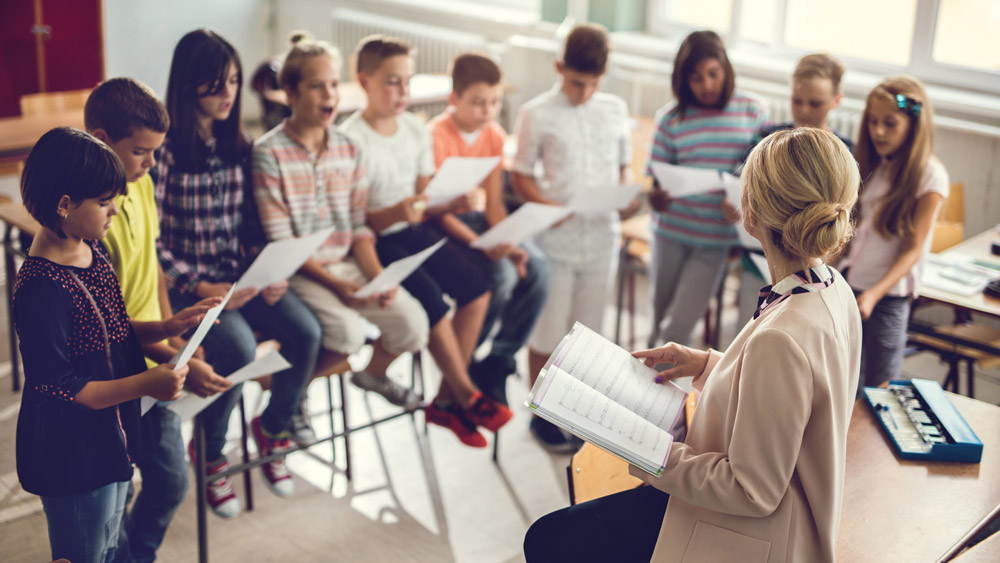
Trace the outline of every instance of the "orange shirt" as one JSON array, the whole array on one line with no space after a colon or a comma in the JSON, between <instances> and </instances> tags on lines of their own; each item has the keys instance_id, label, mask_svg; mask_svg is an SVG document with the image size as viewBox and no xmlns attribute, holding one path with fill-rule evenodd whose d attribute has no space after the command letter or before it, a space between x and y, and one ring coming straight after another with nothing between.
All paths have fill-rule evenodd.
<instances>
[{"instance_id":1,"label":"orange shirt","mask_svg":"<svg viewBox=\"0 0 1000 563\"><path fill-rule=\"evenodd\" d=\"M502 127L494 121L490 123L482 129L478 137L472 145L467 144L456 124L449 109L428 122L428 126L431 132L435 164L435 168L439 168L443 163L445 159L451 156L472 157L479 157L502 156L506 134Z\"/></svg>"}]
</instances>

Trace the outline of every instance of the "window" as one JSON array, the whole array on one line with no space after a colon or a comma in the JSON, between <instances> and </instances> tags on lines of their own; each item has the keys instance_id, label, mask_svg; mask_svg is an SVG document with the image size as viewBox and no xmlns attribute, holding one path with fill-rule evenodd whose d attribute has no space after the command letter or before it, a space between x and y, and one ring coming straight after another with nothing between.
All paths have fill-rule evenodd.
<instances>
[{"instance_id":1,"label":"window","mask_svg":"<svg viewBox=\"0 0 1000 563\"><path fill-rule=\"evenodd\" d=\"M944 0L939 3L933 46L933 60L937 62L970 67L991 71L1000 71L1000 51L997 47L997 38L1000 34L1000 0Z\"/></svg>"},{"instance_id":2,"label":"window","mask_svg":"<svg viewBox=\"0 0 1000 563\"><path fill-rule=\"evenodd\" d=\"M680 37L695 29L712 29L723 35L729 47L746 47L794 60L806 52L830 52L856 68L879 74L909 72L927 81L991 92L1000 92L1000 51L995 40L1000 34L1000 0L839 0L835 2L819 0L649 0L649 31L670 37Z\"/></svg>"}]
</instances>

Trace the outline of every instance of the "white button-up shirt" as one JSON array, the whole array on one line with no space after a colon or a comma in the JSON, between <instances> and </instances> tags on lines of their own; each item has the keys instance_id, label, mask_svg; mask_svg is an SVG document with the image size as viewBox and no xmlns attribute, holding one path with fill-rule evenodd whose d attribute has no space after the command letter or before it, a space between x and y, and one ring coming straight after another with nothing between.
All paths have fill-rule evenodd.
<instances>
[{"instance_id":1,"label":"white button-up shirt","mask_svg":"<svg viewBox=\"0 0 1000 563\"><path fill-rule=\"evenodd\" d=\"M550 90L525 103L520 110L517 127L518 149L513 168L518 173L535 177L542 196L564 204L578 191L619 184L621 167L631 162L630 125L626 103L619 97L598 91L585 104L573 105L561 91L558 83ZM598 259L602 261L615 251L619 229L616 211L610 211L606 216L575 216L561 225L538 236L538 242L551 257L577 263L588 263ZM541 164L540 174L536 174L536 167Z\"/></svg>"}]
</instances>

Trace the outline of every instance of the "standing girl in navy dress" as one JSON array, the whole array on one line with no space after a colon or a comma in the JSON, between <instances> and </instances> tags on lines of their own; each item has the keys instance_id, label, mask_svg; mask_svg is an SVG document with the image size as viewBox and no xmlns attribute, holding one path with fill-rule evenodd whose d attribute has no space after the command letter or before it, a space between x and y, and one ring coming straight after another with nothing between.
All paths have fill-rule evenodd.
<instances>
[{"instance_id":1,"label":"standing girl in navy dress","mask_svg":"<svg viewBox=\"0 0 1000 563\"><path fill-rule=\"evenodd\" d=\"M163 401L177 398L188 370L162 364L147 371L139 341L156 342L196 326L208 309L220 300L206 300L162 322L129 321L116 277L103 247L97 241L106 233L117 210L112 198L125 192L125 172L120 160L105 144L83 132L63 127L49 131L38 141L28 157L21 182L22 197L27 210L41 225L15 283L12 311L24 365L25 383L16 429L16 460L18 477L24 490L40 496L45 510L53 559L65 558L77 563L110 561L114 557L126 494L138 448L139 397L147 395Z\"/></svg>"}]
</instances>

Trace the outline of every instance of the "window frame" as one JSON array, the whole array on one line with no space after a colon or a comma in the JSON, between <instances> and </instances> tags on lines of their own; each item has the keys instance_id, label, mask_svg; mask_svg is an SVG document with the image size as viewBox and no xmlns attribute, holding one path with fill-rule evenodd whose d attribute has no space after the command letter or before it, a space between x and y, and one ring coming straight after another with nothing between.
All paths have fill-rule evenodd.
<instances>
[{"instance_id":1,"label":"window frame","mask_svg":"<svg viewBox=\"0 0 1000 563\"><path fill-rule=\"evenodd\" d=\"M955 87L988 94L1000 94L1000 71L990 71L935 61L933 55L937 16L941 0L917 0L909 65L901 66L866 59L837 55L850 69L881 76L903 73L911 74L928 84ZM730 15L730 32L721 35L730 49L742 50L792 63L810 51L787 46L783 39L789 0L776 0L774 30L769 46L740 38L740 17L744 0L732 0L733 9ZM647 32L666 38L680 38L696 29L692 26L669 20L664 16L668 3L681 0L647 0Z\"/></svg>"}]
</instances>

